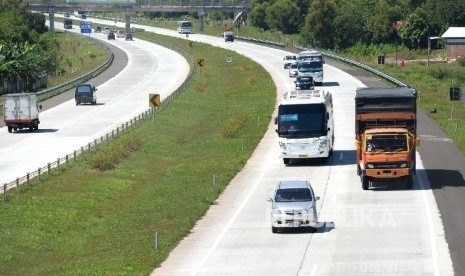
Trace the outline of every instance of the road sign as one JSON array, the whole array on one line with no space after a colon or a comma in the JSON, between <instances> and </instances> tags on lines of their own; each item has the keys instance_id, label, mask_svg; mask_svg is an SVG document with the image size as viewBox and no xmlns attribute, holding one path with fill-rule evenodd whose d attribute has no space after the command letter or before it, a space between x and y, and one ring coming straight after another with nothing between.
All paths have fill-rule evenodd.
<instances>
[{"instance_id":1,"label":"road sign","mask_svg":"<svg viewBox=\"0 0 465 276\"><path fill-rule=\"evenodd\" d=\"M80 21L80 25L81 33L91 33L91 21Z\"/></svg>"},{"instance_id":2,"label":"road sign","mask_svg":"<svg viewBox=\"0 0 465 276\"><path fill-rule=\"evenodd\" d=\"M233 57L232 56L228 56L227 55L226 60L227 63L231 63L233 61Z\"/></svg>"},{"instance_id":3,"label":"road sign","mask_svg":"<svg viewBox=\"0 0 465 276\"><path fill-rule=\"evenodd\" d=\"M160 103L160 95L158 94L149 94L149 106L152 107L158 107Z\"/></svg>"},{"instance_id":4,"label":"road sign","mask_svg":"<svg viewBox=\"0 0 465 276\"><path fill-rule=\"evenodd\" d=\"M193 43L191 40L188 44L190 48L193 48Z\"/></svg>"},{"instance_id":5,"label":"road sign","mask_svg":"<svg viewBox=\"0 0 465 276\"><path fill-rule=\"evenodd\" d=\"M201 67L204 67L204 59L197 59L197 65Z\"/></svg>"}]
</instances>

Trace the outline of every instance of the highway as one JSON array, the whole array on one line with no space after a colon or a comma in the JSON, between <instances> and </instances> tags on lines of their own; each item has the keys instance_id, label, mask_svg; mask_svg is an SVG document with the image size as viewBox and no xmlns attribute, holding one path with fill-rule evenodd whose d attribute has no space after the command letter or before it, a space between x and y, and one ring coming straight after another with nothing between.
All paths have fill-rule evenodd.
<instances>
[{"instance_id":1,"label":"highway","mask_svg":"<svg viewBox=\"0 0 465 276\"><path fill-rule=\"evenodd\" d=\"M53 162L99 138L124 123L135 117L149 108L148 93L159 93L162 100L174 91L187 77L189 70L189 65L181 55L171 50L143 41L126 41L122 38L109 42L126 53L127 57L127 66L120 66L121 70L113 73L109 80L97 86L97 105L75 105L74 97L58 105L52 106L40 113L40 123L38 131L30 132L26 130L9 134L6 127L0 128L0 183L8 183L41 167L46 166L48 162ZM94 38L106 40L106 34L92 34ZM75 26L73 30L77 32L79 28ZM165 82L166 78L173 82Z\"/></svg>"},{"instance_id":2,"label":"highway","mask_svg":"<svg viewBox=\"0 0 465 276\"><path fill-rule=\"evenodd\" d=\"M354 129L354 97L356 88L364 85L360 80L331 65L325 65L325 88L333 93L335 112L335 150L327 165L314 162L301 163L293 166L284 166L279 156L275 126L270 122L269 129L243 170L234 178L215 204L173 251L164 263L153 271L152 275L384 275L454 275L452 260L439 210L432 187L440 186L441 178L430 184L424 165L428 160L418 153L418 171L413 190L398 188L363 191L355 170ZM28 169L32 170L87 143L147 108L147 95L155 86L164 98L187 74L176 70L184 67L182 60L175 70L170 71L172 81L162 90L157 80L163 80L163 76L150 77L171 70L164 65L172 62L174 53L168 61L166 52L149 62L147 52L164 49L141 42L117 42L128 54L128 65L114 78L98 87L99 106L75 106L72 100L41 113L40 132L8 134L5 128L0 129L0 144L9 146L0 148L0 177L10 171L16 171L10 178L25 174ZM271 196L277 181L287 179L308 179L321 199L318 203L319 220L324 224L316 233L293 231L277 234L271 234L270 215L270 203L265 200ZM258 62L270 73L277 86L277 98L293 87L293 82L282 67L284 51L241 42L225 43L222 39L193 33L189 39L233 50ZM182 38L186 37L169 30L133 25L151 31ZM22 164L21 154L38 164ZM429 142L442 133L432 129ZM17 150L25 143L24 151ZM106 21L88 19L102 23Z\"/></svg>"},{"instance_id":3,"label":"highway","mask_svg":"<svg viewBox=\"0 0 465 276\"><path fill-rule=\"evenodd\" d=\"M363 191L355 170L354 157L354 97L356 88L363 85L358 79L328 64L325 68L325 84L323 88L332 92L334 96L336 140L334 154L327 165L310 162L286 167L279 158L277 139L274 125L270 123L268 131L244 169L234 178L215 204L173 251L165 262L153 271L152 275L377 275L453 275L454 271L441 217L421 157L418 153L418 171L413 190L406 190L402 187L372 191ZM272 193L278 180L286 179L305 179L310 181L321 199L318 203L319 218L324 225L316 233L292 232L272 235L270 224L270 205L266 200ZM293 83L282 66L284 51L241 42L225 43L222 39L192 33L189 39L233 50L258 62L270 73L277 85L277 97L293 87ZM182 38L186 36L171 31L132 24L146 30ZM92 19L100 23L106 22Z\"/></svg>"}]
</instances>

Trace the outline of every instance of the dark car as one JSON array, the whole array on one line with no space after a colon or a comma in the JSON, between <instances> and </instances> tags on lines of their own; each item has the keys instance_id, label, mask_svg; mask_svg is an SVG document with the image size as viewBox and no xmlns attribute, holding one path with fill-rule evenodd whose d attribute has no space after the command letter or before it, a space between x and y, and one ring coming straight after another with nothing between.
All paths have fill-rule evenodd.
<instances>
[{"instance_id":1,"label":"dark car","mask_svg":"<svg viewBox=\"0 0 465 276\"><path fill-rule=\"evenodd\" d=\"M310 76L304 76L298 75L295 81L296 89L314 89L314 82L312 77Z\"/></svg>"},{"instance_id":2,"label":"dark car","mask_svg":"<svg viewBox=\"0 0 465 276\"><path fill-rule=\"evenodd\" d=\"M97 88L94 86L90 84L83 83L76 86L75 91L75 99L76 105L79 105L85 103L89 103L95 105L97 102L97 98L96 94Z\"/></svg>"},{"instance_id":3,"label":"dark car","mask_svg":"<svg viewBox=\"0 0 465 276\"><path fill-rule=\"evenodd\" d=\"M96 26L98 27L95 27L95 32L102 32L102 30L100 26Z\"/></svg>"},{"instance_id":4,"label":"dark car","mask_svg":"<svg viewBox=\"0 0 465 276\"><path fill-rule=\"evenodd\" d=\"M115 40L115 34L113 32L109 32L107 35L108 40Z\"/></svg>"},{"instance_id":5,"label":"dark car","mask_svg":"<svg viewBox=\"0 0 465 276\"><path fill-rule=\"evenodd\" d=\"M224 38L225 42L234 42L234 37L233 32L227 31L229 32L224 32Z\"/></svg>"},{"instance_id":6,"label":"dark car","mask_svg":"<svg viewBox=\"0 0 465 276\"><path fill-rule=\"evenodd\" d=\"M126 33L125 36L125 40L128 41L128 40L132 41L133 39L133 37L131 33Z\"/></svg>"}]
</instances>

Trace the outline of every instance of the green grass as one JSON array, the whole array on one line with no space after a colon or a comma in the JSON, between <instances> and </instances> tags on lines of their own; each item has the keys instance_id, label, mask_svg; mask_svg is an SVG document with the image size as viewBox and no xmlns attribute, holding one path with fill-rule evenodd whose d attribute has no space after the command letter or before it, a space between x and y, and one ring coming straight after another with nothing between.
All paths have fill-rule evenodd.
<instances>
[{"instance_id":1,"label":"green grass","mask_svg":"<svg viewBox=\"0 0 465 276\"><path fill-rule=\"evenodd\" d=\"M54 171L51 176L44 175L39 183L36 178L28 189L24 186L19 192L9 191L9 201L1 201L0 224L0 275L146 275L161 263L217 198L236 173L241 170L266 130L275 104L276 88L267 72L254 62L235 53L195 42L192 52L194 59L205 58L205 64L201 75L196 70L193 80L176 99L156 112L155 122L150 118L134 127L132 131L102 147L84 162L78 162ZM150 40L166 42L190 52L187 41L146 33L137 33ZM114 168L95 169L95 159L98 154L115 157ZM159 232L159 250L155 252L154 241L155 232ZM234 56L234 62L226 66L225 58L228 54ZM217 182L216 188L211 184L215 174ZM123 141L137 140L136 146Z\"/></svg>"}]
</instances>

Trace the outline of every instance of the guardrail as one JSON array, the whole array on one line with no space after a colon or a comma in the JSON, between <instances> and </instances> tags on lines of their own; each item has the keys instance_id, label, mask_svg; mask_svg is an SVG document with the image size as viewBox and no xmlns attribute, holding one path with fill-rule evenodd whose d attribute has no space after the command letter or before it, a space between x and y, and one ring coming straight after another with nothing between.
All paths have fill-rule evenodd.
<instances>
[{"instance_id":1,"label":"guardrail","mask_svg":"<svg viewBox=\"0 0 465 276\"><path fill-rule=\"evenodd\" d=\"M38 97L39 101L49 98L61 93L70 88L78 84L86 81L99 74L111 65L112 61L113 63L114 56L109 47L105 44L94 38L85 36L79 34L75 34L77 35L85 37L93 40L101 45L107 49L108 54L107 58L100 66L85 74L74 79L61 84L52 88L46 89L35 93Z\"/></svg>"},{"instance_id":2,"label":"guardrail","mask_svg":"<svg viewBox=\"0 0 465 276\"><path fill-rule=\"evenodd\" d=\"M38 177L39 182L44 174L50 175L53 169L59 169L63 166L67 165L71 162L77 162L84 159L86 152L88 154L92 154L92 150L97 146L117 137L142 120L147 119L154 115L155 109L148 109L126 122L97 139L84 145L80 149L74 150L71 154L67 154L63 157L58 157L54 162L48 162L46 166L40 167L36 170L21 177L17 177L15 181L3 184L0 193L3 193L4 199L6 202L9 198L8 191L16 186L16 191L20 191L22 183L31 186L31 179L37 177ZM189 60L190 68L187 78L176 90L160 102L159 110L165 106L183 90L185 86L189 84L194 74L195 68L194 60L191 54L179 48L157 41L157 44L162 45L163 47L171 49L179 53ZM81 77L66 83L72 83L81 78ZM92 75L91 72L85 75L87 77ZM98 69L102 71L102 65ZM98 71L96 70L91 71L93 72Z\"/></svg>"}]
</instances>

